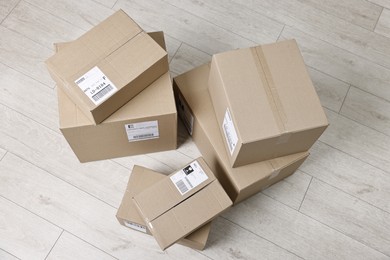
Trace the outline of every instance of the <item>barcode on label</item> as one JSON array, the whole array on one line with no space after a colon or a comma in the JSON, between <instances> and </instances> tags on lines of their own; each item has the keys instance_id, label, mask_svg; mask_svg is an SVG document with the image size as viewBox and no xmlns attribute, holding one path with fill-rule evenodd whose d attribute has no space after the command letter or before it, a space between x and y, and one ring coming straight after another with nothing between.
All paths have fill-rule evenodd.
<instances>
[{"instance_id":1,"label":"barcode on label","mask_svg":"<svg viewBox=\"0 0 390 260\"><path fill-rule=\"evenodd\" d=\"M125 127L126 132L128 139L129 142L140 141L144 141L146 140L159 138L158 120L153 120L155 121L137 122L139 123L126 124Z\"/></svg>"},{"instance_id":2,"label":"barcode on label","mask_svg":"<svg viewBox=\"0 0 390 260\"><path fill-rule=\"evenodd\" d=\"M172 182L180 193L182 195L186 194L186 193L195 188L203 182L209 178L200 165L196 160L185 167L174 174L170 176L170 178Z\"/></svg>"},{"instance_id":3,"label":"barcode on label","mask_svg":"<svg viewBox=\"0 0 390 260\"><path fill-rule=\"evenodd\" d=\"M188 190L187 186L185 184L183 181L184 180L178 180L180 181L176 182L176 185L182 194L186 193Z\"/></svg>"},{"instance_id":4,"label":"barcode on label","mask_svg":"<svg viewBox=\"0 0 390 260\"><path fill-rule=\"evenodd\" d=\"M107 94L112 90L113 90L113 88L110 84L108 85L97 93L98 94L93 95L92 97L94 101L98 101L99 99L103 97Z\"/></svg>"},{"instance_id":5,"label":"barcode on label","mask_svg":"<svg viewBox=\"0 0 390 260\"><path fill-rule=\"evenodd\" d=\"M135 139L142 139L152 137L154 137L154 134L145 134L141 135L136 135L132 137Z\"/></svg>"},{"instance_id":6,"label":"barcode on label","mask_svg":"<svg viewBox=\"0 0 390 260\"><path fill-rule=\"evenodd\" d=\"M237 132L236 132L231 115L230 114L229 108L226 109L228 110L226 110L223 122L222 127L224 131L225 138L228 145L229 150L231 155L232 155L236 147L238 140Z\"/></svg>"}]
</instances>

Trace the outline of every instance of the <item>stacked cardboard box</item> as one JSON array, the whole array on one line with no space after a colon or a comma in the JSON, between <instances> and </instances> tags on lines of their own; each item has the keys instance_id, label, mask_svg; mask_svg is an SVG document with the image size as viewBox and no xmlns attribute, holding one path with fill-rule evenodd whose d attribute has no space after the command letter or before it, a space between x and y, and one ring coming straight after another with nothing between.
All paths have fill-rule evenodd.
<instances>
[{"instance_id":1,"label":"stacked cardboard box","mask_svg":"<svg viewBox=\"0 0 390 260\"><path fill-rule=\"evenodd\" d=\"M175 78L172 88L163 33L159 32L147 34L129 17L120 10L79 38L72 42L56 45L56 54L47 60L47 67L57 86L61 130L79 160L83 162L175 149L177 136L177 121L176 106L182 120L203 156L167 176L136 165L133 169L122 202L117 213L117 219L123 226L153 236L163 251L175 243L201 250L205 247L210 230L211 221L231 206L244 200L295 172L309 154L308 150L328 126L328 122L307 72L296 42L292 40L212 55L212 62L189 71Z\"/></svg>"},{"instance_id":2,"label":"stacked cardboard box","mask_svg":"<svg viewBox=\"0 0 390 260\"><path fill-rule=\"evenodd\" d=\"M327 120L304 64L295 40L291 40L273 44L231 51L214 55L211 64L206 64L174 78L175 97L179 114L196 144L210 167L214 171L232 200L235 204L253 195L293 173L301 165L308 155L308 150L314 143L328 125Z\"/></svg>"},{"instance_id":3,"label":"stacked cardboard box","mask_svg":"<svg viewBox=\"0 0 390 260\"><path fill-rule=\"evenodd\" d=\"M177 116L171 81L168 70L167 57L163 32L145 34L123 11L119 11L73 42L56 44L56 54L47 60L47 66L57 84L59 109L60 129L80 162L86 162L125 156L170 150L175 149L177 145ZM108 92L104 89L114 84L117 91ZM109 116L99 124L94 125L103 119L99 115ZM97 41L109 37L110 41ZM83 93L82 86L87 87ZM90 93L95 90L95 94L91 96ZM78 52L80 58L75 57ZM94 98L100 99L95 102Z\"/></svg>"}]
</instances>

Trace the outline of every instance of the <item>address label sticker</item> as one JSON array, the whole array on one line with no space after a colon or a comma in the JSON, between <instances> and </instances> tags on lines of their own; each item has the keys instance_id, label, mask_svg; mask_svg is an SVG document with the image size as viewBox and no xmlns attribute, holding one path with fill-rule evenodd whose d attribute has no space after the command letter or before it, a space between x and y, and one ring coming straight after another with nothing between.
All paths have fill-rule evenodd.
<instances>
[{"instance_id":1,"label":"address label sticker","mask_svg":"<svg viewBox=\"0 0 390 260\"><path fill-rule=\"evenodd\" d=\"M233 122L229 108L227 108L225 114L222 126L227 144L231 155L233 154L237 144L238 140L238 136Z\"/></svg>"},{"instance_id":2,"label":"address label sticker","mask_svg":"<svg viewBox=\"0 0 390 260\"><path fill-rule=\"evenodd\" d=\"M79 87L96 106L111 96L117 91L117 88L105 74L96 66L95 66L74 82L79 86Z\"/></svg>"},{"instance_id":3,"label":"address label sticker","mask_svg":"<svg viewBox=\"0 0 390 260\"><path fill-rule=\"evenodd\" d=\"M152 121L148 121L129 124L125 124L125 128L129 143L130 142L148 140L152 139L159 138L159 133L158 122L159 121L156 120Z\"/></svg>"},{"instance_id":4,"label":"address label sticker","mask_svg":"<svg viewBox=\"0 0 390 260\"><path fill-rule=\"evenodd\" d=\"M170 178L173 183L176 187L182 196L199 185L208 179L208 177L200 165L197 161L194 161L182 169L171 176Z\"/></svg>"}]
</instances>

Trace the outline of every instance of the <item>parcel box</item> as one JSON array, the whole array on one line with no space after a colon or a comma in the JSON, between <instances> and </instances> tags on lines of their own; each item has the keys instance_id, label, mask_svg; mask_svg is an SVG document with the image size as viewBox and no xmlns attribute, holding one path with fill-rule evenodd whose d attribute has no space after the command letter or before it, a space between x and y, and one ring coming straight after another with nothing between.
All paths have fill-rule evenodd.
<instances>
[{"instance_id":1,"label":"parcel box","mask_svg":"<svg viewBox=\"0 0 390 260\"><path fill-rule=\"evenodd\" d=\"M145 222L138 212L132 200L132 197L157 182L165 178L166 176L143 167L135 165L133 169L124 195L116 216L119 222L123 225L127 227L144 233L151 234ZM203 250L206 244L212 223L208 223L192 233L178 241L179 244L199 250Z\"/></svg>"},{"instance_id":2,"label":"parcel box","mask_svg":"<svg viewBox=\"0 0 390 260\"><path fill-rule=\"evenodd\" d=\"M306 151L310 148L328 126L328 122L310 78L295 40L290 40L272 44L231 51L214 55L212 59L209 81L209 90L215 112L231 166L236 167L294 153Z\"/></svg>"},{"instance_id":3,"label":"parcel box","mask_svg":"<svg viewBox=\"0 0 390 260\"><path fill-rule=\"evenodd\" d=\"M129 17L120 9L111 16L52 56L45 62L52 77L61 88L79 108L91 122L96 124L101 122L135 96L154 81L168 71L167 52L147 34Z\"/></svg>"},{"instance_id":4,"label":"parcel box","mask_svg":"<svg viewBox=\"0 0 390 260\"><path fill-rule=\"evenodd\" d=\"M301 165L308 155L308 152L298 153L265 161L234 168L230 166L229 158L224 146L224 138L221 134L217 123L208 91L207 82L210 69L208 63L174 78L174 87L178 112L192 135L193 140L199 149L203 157L235 204L253 195L271 185L290 175Z\"/></svg>"},{"instance_id":5,"label":"parcel box","mask_svg":"<svg viewBox=\"0 0 390 260\"><path fill-rule=\"evenodd\" d=\"M108 118L100 124L96 126L92 121L85 116L79 108L64 92L61 88L57 88L59 112L60 129L67 141L78 158L81 162L85 162L162 151L176 149L177 145L177 117L170 77L168 73L166 73L134 98L123 106ZM162 32L154 32L148 34L159 44L165 49L164 37ZM57 50L62 49L70 43L56 44Z\"/></svg>"},{"instance_id":6,"label":"parcel box","mask_svg":"<svg viewBox=\"0 0 390 260\"><path fill-rule=\"evenodd\" d=\"M228 196L205 162L201 157L177 171L152 185L133 197L133 200L137 208L160 247L164 250L180 239L186 236L205 224L209 222L233 204Z\"/></svg>"}]
</instances>

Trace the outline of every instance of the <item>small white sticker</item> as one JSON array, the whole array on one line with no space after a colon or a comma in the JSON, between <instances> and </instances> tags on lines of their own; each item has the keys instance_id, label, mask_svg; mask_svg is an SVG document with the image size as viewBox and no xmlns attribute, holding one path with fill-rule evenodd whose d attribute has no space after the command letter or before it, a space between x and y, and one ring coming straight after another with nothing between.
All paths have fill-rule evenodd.
<instances>
[{"instance_id":1,"label":"small white sticker","mask_svg":"<svg viewBox=\"0 0 390 260\"><path fill-rule=\"evenodd\" d=\"M208 179L208 177L197 161L194 161L170 177L171 180L181 194L182 195L186 194L188 192L196 187Z\"/></svg>"},{"instance_id":2,"label":"small white sticker","mask_svg":"<svg viewBox=\"0 0 390 260\"><path fill-rule=\"evenodd\" d=\"M181 94L179 94L178 101L178 112L186 128L190 135L192 135L193 131L194 118L190 110Z\"/></svg>"},{"instance_id":3,"label":"small white sticker","mask_svg":"<svg viewBox=\"0 0 390 260\"><path fill-rule=\"evenodd\" d=\"M153 120L155 121L149 121L130 124L125 124L125 128L127 135L129 143L130 142L159 138L158 120Z\"/></svg>"},{"instance_id":4,"label":"small white sticker","mask_svg":"<svg viewBox=\"0 0 390 260\"><path fill-rule=\"evenodd\" d=\"M145 233L147 233L147 230L145 226L137 224L137 223L132 222L128 221L124 221L125 226L138 231Z\"/></svg>"},{"instance_id":5,"label":"small white sticker","mask_svg":"<svg viewBox=\"0 0 390 260\"><path fill-rule=\"evenodd\" d=\"M225 114L222 126L225 135L226 141L228 145L231 156L232 155L234 151L238 141L238 138L236 130L234 126L232 118L230 112L229 108L227 108Z\"/></svg>"},{"instance_id":6,"label":"small white sticker","mask_svg":"<svg viewBox=\"0 0 390 260\"><path fill-rule=\"evenodd\" d=\"M112 83L108 77L96 66L95 66L81 77L74 82L80 87L80 88L89 98L95 105L99 104L115 93L117 90L116 86Z\"/></svg>"}]
</instances>

